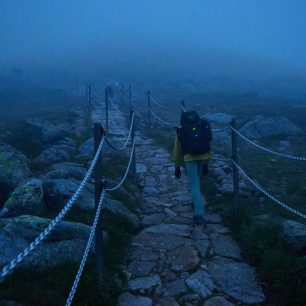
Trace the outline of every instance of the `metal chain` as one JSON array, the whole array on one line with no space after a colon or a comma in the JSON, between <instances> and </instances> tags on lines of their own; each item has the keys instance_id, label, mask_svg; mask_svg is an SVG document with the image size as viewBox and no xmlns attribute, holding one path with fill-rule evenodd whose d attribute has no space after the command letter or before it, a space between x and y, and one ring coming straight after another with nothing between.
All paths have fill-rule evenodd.
<instances>
[{"instance_id":1,"label":"metal chain","mask_svg":"<svg viewBox=\"0 0 306 306\"><path fill-rule=\"evenodd\" d=\"M109 116L112 121L114 125L116 130L120 133L122 133L120 134L126 136L129 135L120 128L119 127L116 122L111 113L110 111L109 114L111 116Z\"/></svg>"},{"instance_id":2,"label":"metal chain","mask_svg":"<svg viewBox=\"0 0 306 306\"><path fill-rule=\"evenodd\" d=\"M125 113L120 110L115 104L111 98L112 97L108 97L110 102L111 102L111 104L115 110L117 110L120 114L124 115L124 116L129 114L130 113Z\"/></svg>"},{"instance_id":3,"label":"metal chain","mask_svg":"<svg viewBox=\"0 0 306 306\"><path fill-rule=\"evenodd\" d=\"M86 184L87 184L88 180L92 173L97 162L98 158L102 151L105 141L104 136L101 141L93 161L84 178L74 194L62 210L57 216L39 236L27 247L12 260L11 259L10 263L4 266L1 272L0 279L0 284L4 280L6 276L10 274L20 262L36 248L51 232L59 222L67 213L73 205L78 198Z\"/></svg>"},{"instance_id":4,"label":"metal chain","mask_svg":"<svg viewBox=\"0 0 306 306\"><path fill-rule=\"evenodd\" d=\"M129 161L128 166L124 175L120 182L121 183L118 183L115 187L111 188L105 188L106 191L114 191L120 188L124 182L127 176L131 166L135 150L135 137L132 145L132 150L131 152Z\"/></svg>"},{"instance_id":5,"label":"metal chain","mask_svg":"<svg viewBox=\"0 0 306 306\"><path fill-rule=\"evenodd\" d=\"M256 188L260 191L277 204L286 209L294 214L303 218L304 219L306 219L306 215L296 210L279 200L269 193L262 187L256 182L248 176L245 172L236 162L232 160L233 165L237 168L242 175Z\"/></svg>"},{"instance_id":6,"label":"metal chain","mask_svg":"<svg viewBox=\"0 0 306 306\"><path fill-rule=\"evenodd\" d=\"M234 127L230 126L233 131L243 139L249 143L262 150L269 153L282 157L289 159L300 161L306 161L306 159L305 157L301 157L288 154L285 154L278 152L272 150L262 146L252 141L242 134L236 129Z\"/></svg>"},{"instance_id":7,"label":"metal chain","mask_svg":"<svg viewBox=\"0 0 306 306\"><path fill-rule=\"evenodd\" d=\"M125 142L121 147L117 147L114 145L106 138L106 141L109 146L115 150L120 151L126 148L127 145L131 137L134 124L134 121L135 113L133 112L130 125L129 133Z\"/></svg>"},{"instance_id":8,"label":"metal chain","mask_svg":"<svg viewBox=\"0 0 306 306\"><path fill-rule=\"evenodd\" d=\"M174 107L170 106L163 105L158 102L151 96L150 97L151 101L157 106L161 108L167 109L171 109Z\"/></svg>"},{"instance_id":9,"label":"metal chain","mask_svg":"<svg viewBox=\"0 0 306 306\"><path fill-rule=\"evenodd\" d=\"M72 302L79 283L82 273L86 263L95 234L95 231L97 226L101 211L105 196L105 190L103 190L99 202L96 212L95 218L93 223L88 241L81 261L77 274L72 287L68 298L66 302L66 306L70 306Z\"/></svg>"},{"instance_id":10,"label":"metal chain","mask_svg":"<svg viewBox=\"0 0 306 306\"><path fill-rule=\"evenodd\" d=\"M228 130L230 127L230 125L227 125L226 127L218 129L212 129L212 132L219 132Z\"/></svg>"},{"instance_id":11,"label":"metal chain","mask_svg":"<svg viewBox=\"0 0 306 306\"><path fill-rule=\"evenodd\" d=\"M150 109L149 110L157 120L158 120L162 123L168 125L175 126L175 124L173 123L168 122L159 117L157 114Z\"/></svg>"}]
</instances>

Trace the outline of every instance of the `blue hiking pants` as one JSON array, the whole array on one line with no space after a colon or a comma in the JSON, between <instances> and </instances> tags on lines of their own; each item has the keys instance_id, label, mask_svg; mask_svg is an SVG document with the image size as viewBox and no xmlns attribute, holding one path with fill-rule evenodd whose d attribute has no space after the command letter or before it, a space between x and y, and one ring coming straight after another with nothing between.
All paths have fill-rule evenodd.
<instances>
[{"instance_id":1,"label":"blue hiking pants","mask_svg":"<svg viewBox=\"0 0 306 306\"><path fill-rule=\"evenodd\" d=\"M194 160L196 161L191 161L185 162L186 166L187 174L189 182L194 208L195 216L204 216L203 199L201 193L200 183L201 171L203 164L206 161L198 160Z\"/></svg>"}]
</instances>

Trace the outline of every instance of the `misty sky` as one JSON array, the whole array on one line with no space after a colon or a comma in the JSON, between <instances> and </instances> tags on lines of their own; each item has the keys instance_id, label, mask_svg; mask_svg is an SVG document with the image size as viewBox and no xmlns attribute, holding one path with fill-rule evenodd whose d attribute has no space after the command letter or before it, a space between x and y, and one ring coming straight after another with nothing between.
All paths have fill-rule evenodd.
<instances>
[{"instance_id":1,"label":"misty sky","mask_svg":"<svg viewBox=\"0 0 306 306\"><path fill-rule=\"evenodd\" d=\"M305 73L306 69L306 1L302 0L149 0L105 0L0 0L0 64L52 67L57 65L78 67L93 66L100 66L118 67L122 66L163 68L172 67L176 69L196 67L200 69L210 67L210 73L236 72L249 66L254 68L259 66L263 69L268 66L280 71Z\"/></svg>"}]
</instances>

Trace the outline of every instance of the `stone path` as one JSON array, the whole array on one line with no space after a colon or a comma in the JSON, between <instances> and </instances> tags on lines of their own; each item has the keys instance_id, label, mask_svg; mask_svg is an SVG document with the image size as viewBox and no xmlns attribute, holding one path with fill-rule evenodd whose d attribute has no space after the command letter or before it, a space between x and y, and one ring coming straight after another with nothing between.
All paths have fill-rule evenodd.
<instances>
[{"instance_id":1,"label":"stone path","mask_svg":"<svg viewBox=\"0 0 306 306\"><path fill-rule=\"evenodd\" d=\"M139 215L141 219L141 231L132 239L126 271L128 281L127 292L120 295L117 306L165 306L186 305L221 306L259 304L264 302L265 296L256 278L255 270L244 261L239 247L231 236L230 230L223 225L220 215L206 213L204 225L193 225L193 214L186 176L183 174L180 180L174 178L174 168L170 155L166 150L155 145L153 141L144 137L140 131L136 132L137 140L136 154L137 166L137 173L143 184L143 190L137 195L139 204ZM112 112L113 117L122 125L124 119L120 113Z\"/></svg>"}]
</instances>

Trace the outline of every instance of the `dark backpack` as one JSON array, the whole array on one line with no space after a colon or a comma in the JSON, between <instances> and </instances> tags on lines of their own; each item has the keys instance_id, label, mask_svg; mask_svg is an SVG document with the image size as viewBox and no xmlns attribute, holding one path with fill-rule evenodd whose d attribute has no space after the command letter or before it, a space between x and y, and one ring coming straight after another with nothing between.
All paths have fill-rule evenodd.
<instances>
[{"instance_id":1,"label":"dark backpack","mask_svg":"<svg viewBox=\"0 0 306 306\"><path fill-rule=\"evenodd\" d=\"M197 112L192 111L190 112L186 112L182 113L181 120L181 126L176 129L178 138L179 140L184 154L190 154L195 155L208 153L211 149L210 147L210 143L212 139L212 134L210 125L208 121L200 118Z\"/></svg>"}]
</instances>

